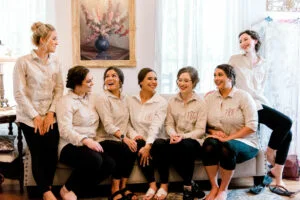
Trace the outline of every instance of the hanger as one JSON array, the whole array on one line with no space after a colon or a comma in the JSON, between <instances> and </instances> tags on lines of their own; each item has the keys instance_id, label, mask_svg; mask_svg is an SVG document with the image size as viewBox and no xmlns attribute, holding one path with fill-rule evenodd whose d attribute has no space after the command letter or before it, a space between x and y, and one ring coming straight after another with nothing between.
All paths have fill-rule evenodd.
<instances>
[{"instance_id":1,"label":"hanger","mask_svg":"<svg viewBox=\"0 0 300 200\"><path fill-rule=\"evenodd\" d=\"M269 16L264 19L264 20L268 22L270 22L274 20Z\"/></svg>"}]
</instances>

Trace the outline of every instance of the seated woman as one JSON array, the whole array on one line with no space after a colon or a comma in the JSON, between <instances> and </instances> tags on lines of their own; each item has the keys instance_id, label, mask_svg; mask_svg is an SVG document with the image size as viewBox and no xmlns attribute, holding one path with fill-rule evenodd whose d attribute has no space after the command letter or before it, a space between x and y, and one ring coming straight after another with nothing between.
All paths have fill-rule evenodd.
<instances>
[{"instance_id":1,"label":"seated woman","mask_svg":"<svg viewBox=\"0 0 300 200\"><path fill-rule=\"evenodd\" d=\"M124 74L118 67L110 67L105 70L103 79L104 83L104 93L97 100L96 108L103 124L105 132L99 134L100 139L100 143L106 153L114 159L116 163L116 168L112 175L111 199L137 199L137 196L135 195L126 188L128 178L133 168L136 157L137 146L136 141L129 139L126 135L128 129L129 121L128 98L122 91L122 86L124 83Z\"/></svg>"},{"instance_id":2,"label":"seated woman","mask_svg":"<svg viewBox=\"0 0 300 200\"><path fill-rule=\"evenodd\" d=\"M166 116L167 106L167 101L156 92L157 82L157 77L155 71L149 68L144 68L139 71L138 77L138 83L141 89L139 94L135 95L130 98L129 109L131 122L132 126L129 132L129 136L137 142L137 151L138 161L139 165L149 184L149 188L146 194L143 198L145 200L149 200L153 198L157 190L156 182L154 175L154 170L151 150L152 144L157 137L162 133L163 125Z\"/></svg>"},{"instance_id":3,"label":"seated woman","mask_svg":"<svg viewBox=\"0 0 300 200\"><path fill-rule=\"evenodd\" d=\"M257 115L255 103L251 96L247 92L235 88L235 78L236 76L233 67L227 64L223 64L216 67L214 74L214 81L218 90L209 94L205 97L208 113L207 121L209 137L204 141L203 148L203 162L211 184L212 188L206 199L209 200L226 200L228 186L234 173L236 163L242 163L255 157L258 153L257 142L257 138L255 132L257 128ZM220 186L218 185L217 178L218 171L220 171L222 181Z\"/></svg>"},{"instance_id":4,"label":"seated woman","mask_svg":"<svg viewBox=\"0 0 300 200\"><path fill-rule=\"evenodd\" d=\"M205 135L206 121L207 114L204 100L197 95L193 90L199 81L198 72L192 67L185 67L180 69L177 75L177 84L180 91L177 95L169 100L166 120L165 123L165 129L170 138L166 140L162 139L157 139L153 145L153 155L156 159L158 164L158 169L161 181L161 186L160 190L165 192L157 193L156 198L159 199L166 199L168 188L169 166L171 163L183 179L184 188L183 195L183 200L191 200L195 197L202 200L205 196L205 193L198 188L197 184L192 181L195 161L201 150L200 142L202 137Z\"/></svg>"},{"instance_id":5,"label":"seated woman","mask_svg":"<svg viewBox=\"0 0 300 200\"><path fill-rule=\"evenodd\" d=\"M93 84L93 78L88 69L82 66L76 66L68 70L66 87L70 89L68 93L60 99L60 100L57 104L56 110L58 121L58 125L61 139L59 144L60 160L63 163L73 168L72 173L65 184L60 190L60 194L63 200L76 200L78 194L96 185L111 174L115 167L115 163L113 159L103 152L102 146L96 141L95 142L96 131L99 125L99 117L96 108L95 103L96 97L90 94Z\"/></svg>"}]
</instances>

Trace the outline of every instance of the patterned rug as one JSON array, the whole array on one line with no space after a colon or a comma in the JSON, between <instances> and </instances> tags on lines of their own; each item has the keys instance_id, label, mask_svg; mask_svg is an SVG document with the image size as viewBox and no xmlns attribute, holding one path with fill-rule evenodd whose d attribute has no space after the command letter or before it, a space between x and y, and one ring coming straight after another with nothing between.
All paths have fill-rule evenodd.
<instances>
[{"instance_id":1,"label":"patterned rug","mask_svg":"<svg viewBox=\"0 0 300 200\"><path fill-rule=\"evenodd\" d=\"M286 199L300 200L300 196L298 194L297 196L293 198L283 197L275 194L271 192L270 191L268 188L265 188L263 192L257 195L253 195L246 192L250 189L238 189L230 190L228 195L227 200L288 200ZM168 200L182 200L182 194L180 193L176 193L172 192L168 194ZM80 200L103 200L107 200L107 197L102 197L102 198L84 199L80 198ZM139 200L142 200L142 198L144 194L141 193L137 193L138 197ZM205 191L206 194L210 193L208 192L210 191Z\"/></svg>"},{"instance_id":2,"label":"patterned rug","mask_svg":"<svg viewBox=\"0 0 300 200\"><path fill-rule=\"evenodd\" d=\"M255 195L249 194L247 191L250 189L237 189L233 190L230 190L228 195L227 200L284 200L288 198L282 197L271 192L270 191L269 189L265 189L261 194ZM182 194L176 193L170 193L168 196L168 200L182 200ZM208 192L210 191L205 191L206 194L210 193Z\"/></svg>"}]
</instances>

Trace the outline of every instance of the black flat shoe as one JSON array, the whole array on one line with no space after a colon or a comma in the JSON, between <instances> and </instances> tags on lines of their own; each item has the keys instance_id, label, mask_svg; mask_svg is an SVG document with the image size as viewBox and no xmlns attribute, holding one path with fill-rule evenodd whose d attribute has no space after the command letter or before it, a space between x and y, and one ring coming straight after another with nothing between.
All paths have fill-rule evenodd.
<instances>
[{"instance_id":1,"label":"black flat shoe","mask_svg":"<svg viewBox=\"0 0 300 200\"><path fill-rule=\"evenodd\" d=\"M128 200L128 196L127 198L123 193L123 190L118 190L120 191L117 191L111 195L108 199L109 200L114 200L114 199L117 195L121 195L121 198L117 199L118 200Z\"/></svg>"},{"instance_id":2,"label":"black flat shoe","mask_svg":"<svg viewBox=\"0 0 300 200\"><path fill-rule=\"evenodd\" d=\"M196 182L192 181L192 192L193 196L197 198L199 200L205 199L205 195L206 196L204 192L201 190L199 186Z\"/></svg>"},{"instance_id":3,"label":"black flat shoe","mask_svg":"<svg viewBox=\"0 0 300 200\"><path fill-rule=\"evenodd\" d=\"M194 197L193 192L188 190L184 190L183 193L183 200L194 200Z\"/></svg>"}]
</instances>

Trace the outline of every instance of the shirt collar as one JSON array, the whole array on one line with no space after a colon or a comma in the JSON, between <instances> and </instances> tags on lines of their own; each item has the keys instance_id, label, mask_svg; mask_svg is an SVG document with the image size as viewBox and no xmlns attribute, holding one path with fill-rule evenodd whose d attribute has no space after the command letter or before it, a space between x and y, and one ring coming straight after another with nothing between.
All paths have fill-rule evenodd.
<instances>
[{"instance_id":1,"label":"shirt collar","mask_svg":"<svg viewBox=\"0 0 300 200\"><path fill-rule=\"evenodd\" d=\"M104 90L104 91L107 96L112 98L119 99L117 96L113 95L110 91L106 90ZM120 92L120 98L122 101L125 97L125 95L121 90Z\"/></svg>"},{"instance_id":2,"label":"shirt collar","mask_svg":"<svg viewBox=\"0 0 300 200\"><path fill-rule=\"evenodd\" d=\"M237 91L236 87L233 87L232 89L226 98L232 98L236 92ZM217 90L216 95L219 97L223 98L220 92L218 91L220 90Z\"/></svg>"},{"instance_id":3,"label":"shirt collar","mask_svg":"<svg viewBox=\"0 0 300 200\"><path fill-rule=\"evenodd\" d=\"M90 95L90 93L88 93L84 96L80 96L75 93L74 92L73 90L69 90L68 92L69 96L70 94L72 98L78 100L88 100L88 99Z\"/></svg>"},{"instance_id":4,"label":"shirt collar","mask_svg":"<svg viewBox=\"0 0 300 200\"><path fill-rule=\"evenodd\" d=\"M159 95L156 91L155 93L149 100L145 102L145 104L147 103L151 104L149 103L155 103L159 102ZM141 102L141 99L139 94L135 94L137 95L133 95L133 99L134 98L140 102Z\"/></svg>"},{"instance_id":5,"label":"shirt collar","mask_svg":"<svg viewBox=\"0 0 300 200\"><path fill-rule=\"evenodd\" d=\"M193 93L191 99L189 99L189 101L187 103L194 101L195 101L199 98L197 94L193 91ZM183 100L180 94L180 91L175 97L176 100L184 102L183 101Z\"/></svg>"},{"instance_id":6,"label":"shirt collar","mask_svg":"<svg viewBox=\"0 0 300 200\"><path fill-rule=\"evenodd\" d=\"M33 59L38 61L41 62L41 60L36 53L35 50L32 50L31 53ZM51 63L53 60L53 56L50 54L48 54L48 57L47 64Z\"/></svg>"}]
</instances>

